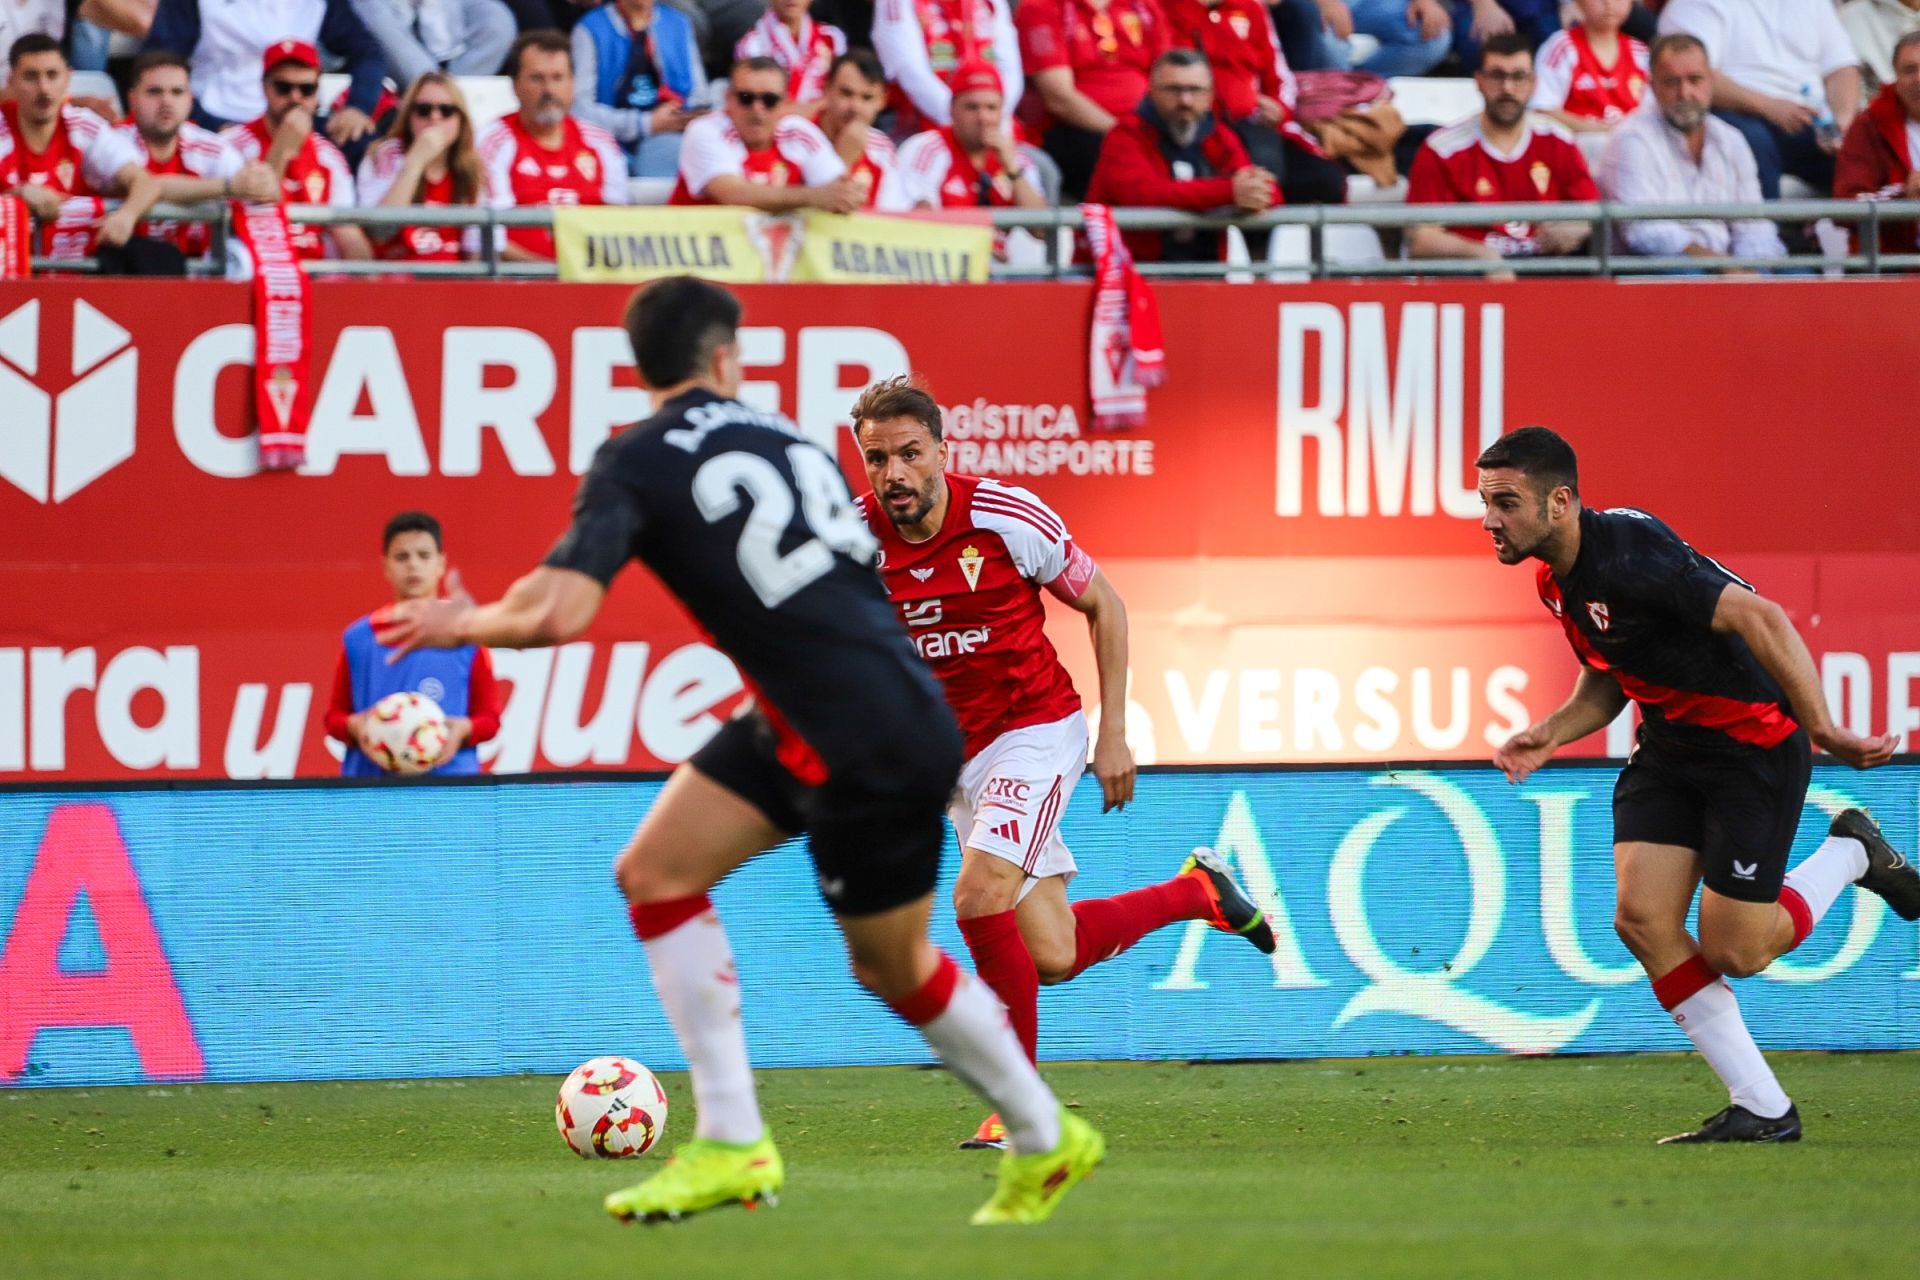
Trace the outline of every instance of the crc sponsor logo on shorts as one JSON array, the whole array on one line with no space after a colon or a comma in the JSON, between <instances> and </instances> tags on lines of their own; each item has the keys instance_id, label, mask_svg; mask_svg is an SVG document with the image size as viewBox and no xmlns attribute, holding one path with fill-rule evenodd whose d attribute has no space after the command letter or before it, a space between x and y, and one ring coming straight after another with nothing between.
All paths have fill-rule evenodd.
<instances>
[{"instance_id":1,"label":"crc sponsor logo on shorts","mask_svg":"<svg viewBox=\"0 0 1920 1280\"><path fill-rule=\"evenodd\" d=\"M989 780L983 794L985 800L1011 801L1023 805L1031 798L1032 785L1027 781L1015 778L997 777Z\"/></svg>"}]
</instances>

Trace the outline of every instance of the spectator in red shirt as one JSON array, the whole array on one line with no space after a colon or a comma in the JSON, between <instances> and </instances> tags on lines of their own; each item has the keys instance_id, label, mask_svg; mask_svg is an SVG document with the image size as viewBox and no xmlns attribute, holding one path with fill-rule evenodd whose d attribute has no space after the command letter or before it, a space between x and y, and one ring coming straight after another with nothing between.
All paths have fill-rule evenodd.
<instances>
[{"instance_id":1,"label":"spectator in red shirt","mask_svg":"<svg viewBox=\"0 0 1920 1280\"><path fill-rule=\"evenodd\" d=\"M1064 198L1074 200L1086 191L1105 136L1119 120L1130 115L1147 94L1150 68L1171 43L1167 19L1157 0L1022 0L1016 15L1023 65L1043 109L1042 144L1061 169Z\"/></svg>"},{"instance_id":2,"label":"spectator in red shirt","mask_svg":"<svg viewBox=\"0 0 1920 1280\"><path fill-rule=\"evenodd\" d=\"M1159 207L1199 213L1227 209L1257 214L1275 205L1280 195L1272 174L1252 164L1242 143L1232 131L1219 125L1213 114L1213 83L1205 57L1192 49L1166 51L1153 63L1148 97L1132 112L1118 120L1105 137L1087 196L1089 201L1117 207ZM1137 261L1207 261L1220 259L1223 239L1218 231L1179 231L1170 233L1128 232L1123 236Z\"/></svg>"},{"instance_id":3,"label":"spectator in red shirt","mask_svg":"<svg viewBox=\"0 0 1920 1280\"><path fill-rule=\"evenodd\" d=\"M1838 198L1920 200L1920 30L1901 35L1892 50L1893 81L1883 86L1847 130L1837 161L1834 195ZM1881 222L1881 252L1906 254L1920 251L1920 228L1913 221Z\"/></svg>"},{"instance_id":4,"label":"spectator in red shirt","mask_svg":"<svg viewBox=\"0 0 1920 1280\"><path fill-rule=\"evenodd\" d=\"M1417 155L1409 179L1408 204L1561 202L1598 200L1597 187L1572 135L1559 125L1526 109L1534 78L1532 47L1526 37L1511 33L1486 40L1475 79L1484 101L1483 112L1432 133ZM1407 245L1410 258L1480 258L1496 264L1507 258L1574 253L1586 243L1591 229L1586 223L1521 223L1493 227L1422 225L1410 228ZM1495 269L1489 275L1510 279L1512 273Z\"/></svg>"},{"instance_id":5,"label":"spectator in red shirt","mask_svg":"<svg viewBox=\"0 0 1920 1280\"><path fill-rule=\"evenodd\" d=\"M418 205L475 206L483 204L488 187L465 100L454 78L446 72L428 71L410 85L384 138L371 147L359 170L358 191L362 205L406 208ZM418 225L388 230L376 228L370 232L378 258L450 261L479 255L481 229L476 227Z\"/></svg>"},{"instance_id":6,"label":"spectator in red shirt","mask_svg":"<svg viewBox=\"0 0 1920 1280\"><path fill-rule=\"evenodd\" d=\"M1217 116L1234 130L1255 162L1277 176L1287 204L1344 203L1346 170L1326 157L1293 120L1297 85L1284 56L1267 7L1258 0L1168 0L1165 11L1174 45L1195 48L1207 58L1215 82Z\"/></svg>"}]
</instances>

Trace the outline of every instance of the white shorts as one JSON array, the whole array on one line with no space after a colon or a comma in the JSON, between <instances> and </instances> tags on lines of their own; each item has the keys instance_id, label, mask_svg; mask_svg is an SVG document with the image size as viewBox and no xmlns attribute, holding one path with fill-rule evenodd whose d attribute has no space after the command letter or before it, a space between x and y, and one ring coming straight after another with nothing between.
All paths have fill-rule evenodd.
<instances>
[{"instance_id":1,"label":"white shorts","mask_svg":"<svg viewBox=\"0 0 1920 1280\"><path fill-rule=\"evenodd\" d=\"M1023 898L1038 879L1059 875L1070 881L1077 869L1072 855L1059 835L1059 823L1069 798L1086 767L1089 747L1088 724L1082 712L1058 721L1016 729L1002 735L964 764L956 794L948 813L962 847L976 849L1020 866L1028 878L1020 893Z\"/></svg>"}]
</instances>

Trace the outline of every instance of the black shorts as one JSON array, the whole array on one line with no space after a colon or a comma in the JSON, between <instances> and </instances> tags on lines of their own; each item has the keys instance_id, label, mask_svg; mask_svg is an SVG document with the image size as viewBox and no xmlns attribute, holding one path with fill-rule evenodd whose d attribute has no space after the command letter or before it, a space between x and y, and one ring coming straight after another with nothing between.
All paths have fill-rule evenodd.
<instances>
[{"instance_id":1,"label":"black shorts","mask_svg":"<svg viewBox=\"0 0 1920 1280\"><path fill-rule=\"evenodd\" d=\"M945 813L962 764L961 742L951 717L931 718L908 748L874 752L869 759L829 766L827 780L811 787L794 776L778 759L776 731L765 717L751 710L729 721L688 762L702 774L755 806L775 827L792 834L806 833L823 898L837 916L862 916L892 910L933 892L945 833Z\"/></svg>"},{"instance_id":2,"label":"black shorts","mask_svg":"<svg viewBox=\"0 0 1920 1280\"><path fill-rule=\"evenodd\" d=\"M1777 902L1806 796L1811 766L1810 745L1802 730L1772 748L1679 749L1642 737L1616 783L1613 801L1615 842L1653 842L1696 850L1702 855L1705 884L1719 894L1742 901Z\"/></svg>"}]
</instances>

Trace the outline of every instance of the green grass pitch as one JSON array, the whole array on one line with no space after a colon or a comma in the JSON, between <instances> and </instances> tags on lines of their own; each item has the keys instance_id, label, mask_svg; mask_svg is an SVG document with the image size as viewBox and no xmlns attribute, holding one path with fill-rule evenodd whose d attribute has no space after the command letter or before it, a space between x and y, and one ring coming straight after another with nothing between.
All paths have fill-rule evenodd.
<instances>
[{"instance_id":1,"label":"green grass pitch","mask_svg":"<svg viewBox=\"0 0 1920 1280\"><path fill-rule=\"evenodd\" d=\"M761 1072L763 1100L788 1164L788 1186L777 1209L717 1211L675 1227L620 1227L601 1213L601 1194L651 1172L658 1159L586 1163L568 1154L551 1123L554 1078L0 1092L0 1277L63 1277L621 1278L896 1277L1440 1277L1821 1278L1920 1277L1920 1055L1778 1055L1777 1067L1806 1120L1807 1141L1780 1148L1655 1148L1650 1141L1714 1111L1725 1094L1690 1055L1561 1059L1413 1058L1272 1064L1063 1064L1047 1071L1061 1093L1108 1134L1109 1162L1041 1228L980 1231L965 1221L989 1190L994 1154L953 1149L980 1118L972 1099L945 1073L899 1068ZM669 1122L668 1143L686 1134L685 1108ZM688 1098L684 1076L666 1077L671 1099Z\"/></svg>"}]
</instances>

